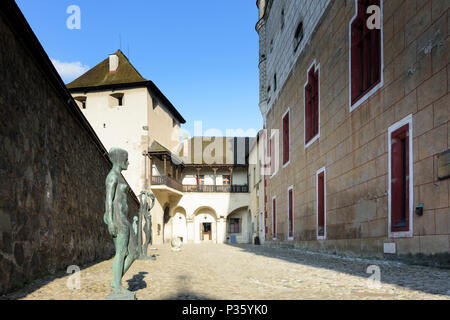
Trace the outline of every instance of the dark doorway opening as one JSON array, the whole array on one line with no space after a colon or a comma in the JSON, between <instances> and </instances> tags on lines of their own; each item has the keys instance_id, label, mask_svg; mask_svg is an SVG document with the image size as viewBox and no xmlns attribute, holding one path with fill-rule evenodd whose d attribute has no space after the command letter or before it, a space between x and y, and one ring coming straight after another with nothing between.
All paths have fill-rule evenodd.
<instances>
[{"instance_id":1,"label":"dark doorway opening","mask_svg":"<svg viewBox=\"0 0 450 320\"><path fill-rule=\"evenodd\" d=\"M203 241L207 241L212 240L212 227L211 223L203 223L202 226L202 235L203 235L202 239Z\"/></svg>"}]
</instances>

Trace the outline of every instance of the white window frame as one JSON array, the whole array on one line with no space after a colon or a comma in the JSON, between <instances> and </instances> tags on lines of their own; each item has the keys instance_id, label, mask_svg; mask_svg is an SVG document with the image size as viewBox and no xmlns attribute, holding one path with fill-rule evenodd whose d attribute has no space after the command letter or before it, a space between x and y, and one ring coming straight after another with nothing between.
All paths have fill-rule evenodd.
<instances>
[{"instance_id":1,"label":"white window frame","mask_svg":"<svg viewBox=\"0 0 450 320\"><path fill-rule=\"evenodd\" d=\"M314 59L312 63L308 68L306 72L306 78L307 78L303 88L303 92L304 112L303 111L304 119L304 148L305 150L309 147L317 140L320 138L320 102L321 104L320 97L320 63L318 64L316 63L316 59ZM308 84L308 74L312 67L315 67L313 72L318 71L318 132L307 144L306 139L306 94L305 96L306 87Z\"/></svg>"},{"instance_id":2,"label":"white window frame","mask_svg":"<svg viewBox=\"0 0 450 320\"><path fill-rule=\"evenodd\" d=\"M276 130L272 129L272 132L269 141L269 146L270 148L270 140L271 142L273 136L275 136L274 140L273 141L274 155L275 159L272 159L272 150L269 148L271 161L274 161L274 172L271 174L270 179L271 179L276 176L277 172L278 172L279 156L279 130L275 129ZM278 136L278 140L277 138Z\"/></svg>"},{"instance_id":3,"label":"white window frame","mask_svg":"<svg viewBox=\"0 0 450 320\"><path fill-rule=\"evenodd\" d=\"M408 116L389 127L388 132L388 237L392 238L413 237L413 233L414 191L414 185L413 165L414 161L413 156L413 118L411 113ZM409 231L405 231L391 232L391 208L392 198L391 179L392 175L391 160L392 160L391 137L392 133L406 124L410 125L409 126Z\"/></svg>"},{"instance_id":4,"label":"white window frame","mask_svg":"<svg viewBox=\"0 0 450 320\"><path fill-rule=\"evenodd\" d=\"M291 139L290 135L291 127L291 121L290 108L288 107L285 113L282 115L281 120L282 125L283 143L283 149L282 158L284 158L284 119L287 114L289 114L289 128L288 132L289 148L289 156L288 154L289 160L285 163L287 164L283 164L283 169L287 167L290 163L291 157Z\"/></svg>"},{"instance_id":5,"label":"white window frame","mask_svg":"<svg viewBox=\"0 0 450 320\"><path fill-rule=\"evenodd\" d=\"M326 201L326 167L323 167L317 171L316 174L316 234L317 240L326 240L327 234L327 225L326 220L327 222L326 216L327 218ZM319 183L319 175L323 172L324 174L324 234L323 236L319 236L318 216L319 216L319 187L318 189Z\"/></svg>"},{"instance_id":6,"label":"white window frame","mask_svg":"<svg viewBox=\"0 0 450 320\"><path fill-rule=\"evenodd\" d=\"M287 199L287 209L288 207L287 214L287 237L288 241L290 241L294 240L294 230L295 232L294 225L295 225L294 222L295 215L294 208L295 207L294 202L294 187L292 184L289 188L288 186ZM289 229L290 225L289 218L289 193L292 189L292 225L293 235L291 238L289 235Z\"/></svg>"},{"instance_id":7,"label":"white window frame","mask_svg":"<svg viewBox=\"0 0 450 320\"><path fill-rule=\"evenodd\" d=\"M278 212L275 213L275 217L274 214L274 199L275 201L275 211L276 209L277 200L276 202L276 196L273 196L272 199L272 232L273 236L272 238L273 240L277 240L276 234L278 234L273 230L278 231L276 229L277 217Z\"/></svg>"},{"instance_id":8,"label":"white window frame","mask_svg":"<svg viewBox=\"0 0 450 320\"><path fill-rule=\"evenodd\" d=\"M351 78L352 71L351 64L351 30L351 26L354 21L358 15L358 0L355 0L355 14L349 23L349 84L349 111L350 113L357 109L359 106L368 100L370 96L371 96L382 87L384 86L384 40L383 42L384 34L384 30L383 7L383 0L380 0L380 20L381 18L380 41L381 61L380 80L379 84L373 88L363 96L353 105L352 104L351 83L352 85Z\"/></svg>"}]
</instances>

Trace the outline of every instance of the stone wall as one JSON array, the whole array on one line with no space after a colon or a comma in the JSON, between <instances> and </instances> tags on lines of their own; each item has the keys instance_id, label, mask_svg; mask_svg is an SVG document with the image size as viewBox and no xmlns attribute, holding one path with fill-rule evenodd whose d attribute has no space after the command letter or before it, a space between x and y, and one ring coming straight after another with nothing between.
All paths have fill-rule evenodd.
<instances>
[{"instance_id":1,"label":"stone wall","mask_svg":"<svg viewBox=\"0 0 450 320\"><path fill-rule=\"evenodd\" d=\"M302 0L277 0L273 2L267 18L265 40L264 44L267 48L263 51L267 54L266 75L265 84L262 89L272 88L268 94L268 109L272 107L295 64L295 62L303 50L309 43L312 34L315 28L330 2L329 0L316 0L312 1ZM297 27L301 21L303 24L303 39L298 46L294 52L294 37ZM273 83L275 73L277 80L276 89ZM282 28L282 20L284 20L284 25ZM284 12L284 19L282 14Z\"/></svg>"},{"instance_id":2,"label":"stone wall","mask_svg":"<svg viewBox=\"0 0 450 320\"><path fill-rule=\"evenodd\" d=\"M112 166L105 154L105 150L75 105L50 63L48 58L32 33L24 27L26 22L20 22L20 15L11 18L17 11L5 12L3 7L0 16L0 93L0 295L10 291L39 276L65 269L71 265L82 265L110 257L114 251L112 240L103 221L105 194L105 177ZM130 193L128 200L130 218L138 213L138 204L135 195ZM16 27L24 28L19 35ZM48 61L48 66L41 61Z\"/></svg>"},{"instance_id":3,"label":"stone wall","mask_svg":"<svg viewBox=\"0 0 450 320\"><path fill-rule=\"evenodd\" d=\"M311 38L310 42L296 61L276 101L267 116L267 129L282 129L282 115L290 108L290 164L284 168L280 166L274 178L267 178L267 223L269 227L266 239L272 239L271 198L277 196L277 240L291 245L361 254L382 255L384 242L396 242L397 254L450 254L449 179L439 180L437 174L437 156L450 148L449 97L448 3L444 1L405 1L399 0L383 1L384 85L352 112L349 108L349 23L355 13L355 0L331 2ZM414 206L424 202L424 214L420 216L413 213L412 237L390 238L388 231L388 128L409 115L413 118L413 136ZM304 85L307 80L307 71L314 61L320 65L320 138L305 149L304 124ZM327 240L316 240L316 171L326 167L326 218ZM294 241L286 241L287 219L287 189L294 185ZM278 158L282 160L281 134Z\"/></svg>"}]
</instances>

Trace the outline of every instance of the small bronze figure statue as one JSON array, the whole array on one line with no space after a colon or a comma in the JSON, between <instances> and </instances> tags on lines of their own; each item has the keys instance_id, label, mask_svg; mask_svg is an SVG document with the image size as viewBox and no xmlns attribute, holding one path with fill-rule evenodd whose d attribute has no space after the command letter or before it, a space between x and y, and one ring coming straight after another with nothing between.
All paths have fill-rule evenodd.
<instances>
[{"instance_id":1,"label":"small bronze figure statue","mask_svg":"<svg viewBox=\"0 0 450 320\"><path fill-rule=\"evenodd\" d=\"M128 213L127 196L128 186L121 173L123 170L127 170L129 164L127 151L116 148L112 148L109 153L113 166L106 179L106 195L104 221L107 224L109 233L112 235L115 247L115 256L113 264L113 279L110 286L115 290L108 297L109 300L135 300L135 293L127 290L122 285L122 278L137 257L137 238L132 227L128 219Z\"/></svg>"},{"instance_id":2,"label":"small bronze figure statue","mask_svg":"<svg viewBox=\"0 0 450 320\"><path fill-rule=\"evenodd\" d=\"M152 243L152 223L151 219L152 217L150 213L151 209L154 207L155 201L155 195L143 190L139 196L140 204L141 204L140 209L140 214L145 220L144 230L145 238L145 242L142 241L142 236L140 236L140 243L142 243L140 259L149 259L149 258L153 259L155 257L150 257L147 255L148 245ZM152 201L150 205L149 205L147 200L148 196Z\"/></svg>"}]
</instances>

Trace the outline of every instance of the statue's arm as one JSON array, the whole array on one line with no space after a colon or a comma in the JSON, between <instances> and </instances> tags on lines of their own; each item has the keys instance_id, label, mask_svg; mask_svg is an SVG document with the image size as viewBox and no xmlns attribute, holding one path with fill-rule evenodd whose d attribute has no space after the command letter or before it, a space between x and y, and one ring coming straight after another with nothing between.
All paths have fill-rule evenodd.
<instances>
[{"instance_id":1,"label":"statue's arm","mask_svg":"<svg viewBox=\"0 0 450 320\"><path fill-rule=\"evenodd\" d=\"M151 198L152 202L148 210L149 211L154 207L155 203L155 196L154 194L150 194L149 197Z\"/></svg>"},{"instance_id":2,"label":"statue's arm","mask_svg":"<svg viewBox=\"0 0 450 320\"><path fill-rule=\"evenodd\" d=\"M113 206L116 188L118 183L118 177L114 175L111 175L107 177L106 182L106 191L105 210L106 208L105 217L105 221L108 225L111 234L116 232L112 232L114 228L113 210Z\"/></svg>"}]
</instances>

